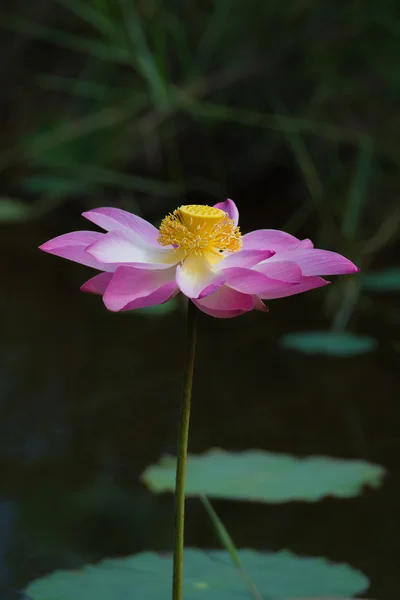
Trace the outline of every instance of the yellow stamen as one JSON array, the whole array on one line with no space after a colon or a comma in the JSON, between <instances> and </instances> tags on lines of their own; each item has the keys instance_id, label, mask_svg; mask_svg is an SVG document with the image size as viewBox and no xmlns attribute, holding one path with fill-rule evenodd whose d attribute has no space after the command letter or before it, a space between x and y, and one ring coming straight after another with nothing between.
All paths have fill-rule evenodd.
<instances>
[{"instance_id":1,"label":"yellow stamen","mask_svg":"<svg viewBox=\"0 0 400 600\"><path fill-rule=\"evenodd\" d=\"M172 245L183 250L185 254L204 255L210 254L219 255L222 251L235 252L242 248L242 239L240 230L224 211L213 207L201 205L185 205L180 207L163 219L159 230L160 234L158 241L162 246Z\"/></svg>"}]
</instances>

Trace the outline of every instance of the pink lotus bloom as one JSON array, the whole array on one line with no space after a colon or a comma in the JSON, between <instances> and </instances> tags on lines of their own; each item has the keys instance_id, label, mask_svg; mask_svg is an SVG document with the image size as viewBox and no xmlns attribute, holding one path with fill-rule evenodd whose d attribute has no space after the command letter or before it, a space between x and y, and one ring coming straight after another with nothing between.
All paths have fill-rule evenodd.
<instances>
[{"instance_id":1,"label":"pink lotus bloom","mask_svg":"<svg viewBox=\"0 0 400 600\"><path fill-rule=\"evenodd\" d=\"M314 248L310 240L300 240L282 231L266 229L253 231L242 236L238 227L238 211L234 202L229 199L214 206L190 205L182 206L164 218L159 229L137 216L116 208L100 208L84 212L83 216L108 232L78 231L59 236L47 242L40 247L44 251L94 268L101 271L82 286L83 291L102 295L105 306L112 311L123 311L167 302L181 291L202 311L215 317L226 318L238 316L253 309L267 311L262 300L286 297L323 286L330 283L319 276L353 273L359 270L351 261L337 253Z\"/></svg>"}]
</instances>

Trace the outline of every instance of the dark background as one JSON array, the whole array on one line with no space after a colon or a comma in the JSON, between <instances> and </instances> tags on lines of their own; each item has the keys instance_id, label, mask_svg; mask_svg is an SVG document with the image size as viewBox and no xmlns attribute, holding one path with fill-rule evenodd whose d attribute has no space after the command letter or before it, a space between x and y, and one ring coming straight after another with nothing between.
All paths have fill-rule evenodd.
<instances>
[{"instance_id":1,"label":"dark background","mask_svg":"<svg viewBox=\"0 0 400 600\"><path fill-rule=\"evenodd\" d=\"M396 0L334 2L330 0L269 1L82 0L5 1L0 12L0 183L0 253L2 334L0 340L0 564L1 598L13 598L30 579L59 567L70 568L108 556L171 548L172 497L151 495L138 481L142 470L165 452L174 453L184 353L184 311L180 301L165 311L108 314L99 298L79 293L79 286L92 275L89 269L38 252L37 246L52 237L76 229L91 228L79 214L97 206L119 206L158 224L166 213L183 203L213 204L229 196L239 204L242 232L257 228L280 228L347 255L366 273L398 266L400 132L399 105L400 8ZM398 277L369 289L360 276L337 278L329 288L269 303L270 314L251 314L224 322L201 315L190 446L197 453L215 446L231 449L259 448L305 455L313 453L344 457L362 457L386 466L390 473L382 488L354 500L272 506L219 502L214 504L238 546L290 550L346 562L364 571L372 580L370 595L385 600L400 595L398 571L400 552L399 330ZM378 344L376 351L355 356L306 355L281 348L282 336L290 331L332 330L373 337ZM188 502L187 544L205 547L219 545L199 501Z\"/></svg>"}]
</instances>

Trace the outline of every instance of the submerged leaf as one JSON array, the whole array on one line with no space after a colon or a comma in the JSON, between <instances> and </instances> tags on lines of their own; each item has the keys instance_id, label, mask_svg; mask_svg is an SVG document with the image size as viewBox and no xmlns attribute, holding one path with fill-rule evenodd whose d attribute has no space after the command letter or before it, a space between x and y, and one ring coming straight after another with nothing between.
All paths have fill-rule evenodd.
<instances>
[{"instance_id":1,"label":"submerged leaf","mask_svg":"<svg viewBox=\"0 0 400 600\"><path fill-rule=\"evenodd\" d=\"M350 497L358 495L365 485L378 488L385 472L383 467L360 460L350 460L316 456L305 458L298 458L285 454L275 454L259 450L231 453L216 448L202 455L189 455L187 465L186 496L205 495L209 497L272 503L294 501L316 501L327 496ZM175 487L175 476L176 460L168 455L161 459L159 464L148 467L141 477L152 491L159 493L173 491Z\"/></svg>"},{"instance_id":2,"label":"submerged leaf","mask_svg":"<svg viewBox=\"0 0 400 600\"><path fill-rule=\"evenodd\" d=\"M288 349L292 349L307 354L322 354L339 357L349 357L373 351L377 346L377 341L373 338L369 336L360 336L345 332L323 331L309 331L307 332L289 333L282 337L280 341L281 346Z\"/></svg>"},{"instance_id":3,"label":"submerged leaf","mask_svg":"<svg viewBox=\"0 0 400 600\"><path fill-rule=\"evenodd\" d=\"M400 267L392 267L379 271L363 274L360 278L361 285L363 289L374 292L396 292L400 291Z\"/></svg>"},{"instance_id":4,"label":"submerged leaf","mask_svg":"<svg viewBox=\"0 0 400 600\"><path fill-rule=\"evenodd\" d=\"M149 551L124 559L106 560L95 566L89 565L78 571L59 571L32 582L26 589L26 594L33 600L167 600L170 596L172 574L172 558L168 555L161 556ZM368 587L368 579L360 572L345 564L330 563L323 558L299 557L287 551L276 553L265 553L241 549L238 553L242 564L265 600L305 597L321 599L321 595L330 596L351 595L362 592ZM204 551L189 548L185 550L184 565L184 600L249 600L248 586L232 563L228 553L221 551Z\"/></svg>"}]
</instances>

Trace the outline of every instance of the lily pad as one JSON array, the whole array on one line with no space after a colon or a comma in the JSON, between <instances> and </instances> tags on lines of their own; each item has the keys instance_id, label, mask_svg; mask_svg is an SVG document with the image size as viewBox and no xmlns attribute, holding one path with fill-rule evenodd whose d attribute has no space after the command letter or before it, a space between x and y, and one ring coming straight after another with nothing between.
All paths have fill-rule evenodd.
<instances>
[{"instance_id":1,"label":"lily pad","mask_svg":"<svg viewBox=\"0 0 400 600\"><path fill-rule=\"evenodd\" d=\"M360 282L362 287L366 290L374 292L400 292L400 267L392 267L380 271L370 272L360 276Z\"/></svg>"},{"instance_id":2,"label":"lily pad","mask_svg":"<svg viewBox=\"0 0 400 600\"><path fill-rule=\"evenodd\" d=\"M210 497L236 500L274 503L292 501L317 501L326 496L334 496L344 498L358 495L365 485L378 488L385 472L383 467L361 460L350 460L316 456L304 458L297 458L291 455L271 453L259 450L231 453L216 448L202 455L189 455L187 464L186 495L191 496L205 495ZM174 491L176 459L170 456L163 456L158 464L148 467L142 475L142 479L155 493Z\"/></svg>"},{"instance_id":3,"label":"lily pad","mask_svg":"<svg viewBox=\"0 0 400 600\"><path fill-rule=\"evenodd\" d=\"M172 558L168 555L161 556L154 553L147 552L122 559L106 560L95 566L89 565L77 571L59 571L34 581L26 588L26 593L31 600L168 600L171 594ZM265 553L241 549L238 553L243 568L265 600L278 600L286 598L333 596L352 595L363 592L368 586L368 579L360 572L345 564L333 564L322 558L299 557L287 551L276 553ZM205 551L187 548L184 553L184 600L252 600L252 595L244 578L231 562L228 554L224 551Z\"/></svg>"},{"instance_id":4,"label":"lily pad","mask_svg":"<svg viewBox=\"0 0 400 600\"><path fill-rule=\"evenodd\" d=\"M377 341L373 338L369 336L360 336L345 332L323 331L310 331L306 332L291 333L282 337L280 343L282 347L299 351L305 354L321 354L338 357L349 357L358 355L373 351L377 346Z\"/></svg>"}]
</instances>

